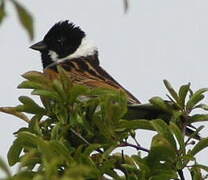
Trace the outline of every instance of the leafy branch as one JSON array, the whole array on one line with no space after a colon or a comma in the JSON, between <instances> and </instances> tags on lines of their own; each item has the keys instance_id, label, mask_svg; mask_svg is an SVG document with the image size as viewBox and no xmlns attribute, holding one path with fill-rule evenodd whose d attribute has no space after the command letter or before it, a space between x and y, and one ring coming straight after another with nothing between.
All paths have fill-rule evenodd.
<instances>
[{"instance_id":1,"label":"leafy branch","mask_svg":"<svg viewBox=\"0 0 208 180\"><path fill-rule=\"evenodd\" d=\"M179 178L186 179L183 173L184 169L189 171L192 179L205 179L208 173L203 175L202 170L208 172L208 167L198 162L195 156L208 146L208 142L207 138L203 138L199 139L199 132L203 127L194 129L192 123L203 121L207 121L207 114L193 114L193 110L197 108L206 109L201 105L202 96L208 89L201 89L195 92L190 89L190 84L184 85L176 92L169 82L165 81L166 87L170 93L169 97L170 101L166 101L158 97L150 98L151 104L143 104L132 108L138 111L131 111L132 107L127 104L126 96L123 92L104 89L91 89L84 86L73 85L69 78L68 74L60 67L58 67L59 76L55 80L43 73L34 71L26 73L22 76L26 79L17 87L22 88L32 89L32 94L40 97L42 104L41 106L29 97L23 95L19 99L21 104L15 107L1 107L0 111L11 114L27 122L28 126L19 129L15 134L16 138L9 150L8 155L8 160L10 167L18 163L20 167L18 172L13 176L4 162L0 162L0 168L5 172L7 180L32 179L75 179L108 179L108 177L115 179L162 179L166 180ZM152 138L150 147L143 147L136 139L136 132L141 129L155 131L157 134ZM130 156L126 154L124 150L118 150L118 147L132 147L136 149L138 153ZM128 137L133 137L135 144L127 141ZM135 115L142 117L141 119L134 119ZM32 114L31 118L26 114ZM188 134L188 139L184 137ZM132 116L132 113L138 112ZM193 145L192 141L196 141Z\"/></svg>"}]
</instances>

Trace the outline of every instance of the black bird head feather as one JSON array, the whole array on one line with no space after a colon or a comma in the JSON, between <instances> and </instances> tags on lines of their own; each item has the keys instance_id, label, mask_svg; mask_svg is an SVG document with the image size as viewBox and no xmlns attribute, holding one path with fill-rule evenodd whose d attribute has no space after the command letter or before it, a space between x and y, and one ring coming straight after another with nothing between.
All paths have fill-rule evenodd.
<instances>
[{"instance_id":1,"label":"black bird head feather","mask_svg":"<svg viewBox=\"0 0 208 180\"><path fill-rule=\"evenodd\" d=\"M58 57L59 58L63 58L69 55L74 53L77 50L81 43L83 38L86 36L84 31L81 30L80 27L76 26L72 23L71 23L67 20L65 21L61 21L55 24L47 33L41 42L35 44L31 46L32 49L37 50L41 52L42 61L43 65L44 68L48 66L49 64L53 63L53 60L49 54L50 50L51 51L55 52Z\"/></svg>"},{"instance_id":2,"label":"black bird head feather","mask_svg":"<svg viewBox=\"0 0 208 180\"><path fill-rule=\"evenodd\" d=\"M59 56L61 58L73 53L78 48L81 43L81 40L85 37L85 33L78 27L77 27L72 23L67 22L69 21L62 21L64 22L59 22L54 25L48 32L45 36L43 40L46 44L48 47L48 49L55 51Z\"/></svg>"}]
</instances>

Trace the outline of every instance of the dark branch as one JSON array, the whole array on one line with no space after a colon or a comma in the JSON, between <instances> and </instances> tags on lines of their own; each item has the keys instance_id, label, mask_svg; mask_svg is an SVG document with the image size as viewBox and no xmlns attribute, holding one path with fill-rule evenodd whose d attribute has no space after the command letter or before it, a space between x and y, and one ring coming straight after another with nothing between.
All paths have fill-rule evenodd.
<instances>
[{"instance_id":1,"label":"dark branch","mask_svg":"<svg viewBox=\"0 0 208 180\"><path fill-rule=\"evenodd\" d=\"M121 147L126 147L127 146L135 148L138 150L143 150L141 151L149 152L149 150L140 146L132 144L125 142L124 142L118 146Z\"/></svg>"},{"instance_id":2,"label":"dark branch","mask_svg":"<svg viewBox=\"0 0 208 180\"><path fill-rule=\"evenodd\" d=\"M73 129L70 129L72 133L82 140L82 141L88 145L90 145L90 143L82 136ZM103 151L99 149L96 149L97 152L102 153L103 153Z\"/></svg>"},{"instance_id":3,"label":"dark branch","mask_svg":"<svg viewBox=\"0 0 208 180\"><path fill-rule=\"evenodd\" d=\"M185 180L185 179L182 169L180 170L178 170L178 175L179 173L180 180Z\"/></svg>"}]
</instances>

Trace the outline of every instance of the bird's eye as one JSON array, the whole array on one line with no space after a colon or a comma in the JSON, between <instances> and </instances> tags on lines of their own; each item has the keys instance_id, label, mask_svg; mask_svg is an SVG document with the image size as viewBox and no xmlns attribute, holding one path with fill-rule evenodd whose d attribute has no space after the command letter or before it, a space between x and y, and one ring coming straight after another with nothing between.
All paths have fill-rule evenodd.
<instances>
[{"instance_id":1,"label":"bird's eye","mask_svg":"<svg viewBox=\"0 0 208 180\"><path fill-rule=\"evenodd\" d=\"M59 40L58 38L57 43L62 45L63 43L63 42L60 38Z\"/></svg>"},{"instance_id":2,"label":"bird's eye","mask_svg":"<svg viewBox=\"0 0 208 180\"><path fill-rule=\"evenodd\" d=\"M60 37L62 38L57 39L57 42L62 45L63 45L64 41L64 38Z\"/></svg>"}]
</instances>

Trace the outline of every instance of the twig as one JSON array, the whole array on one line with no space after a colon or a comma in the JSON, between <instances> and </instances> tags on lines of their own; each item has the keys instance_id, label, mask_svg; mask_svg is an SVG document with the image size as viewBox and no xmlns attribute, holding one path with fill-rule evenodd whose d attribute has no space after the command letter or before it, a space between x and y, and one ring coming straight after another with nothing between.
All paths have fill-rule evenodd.
<instances>
[{"instance_id":1,"label":"twig","mask_svg":"<svg viewBox=\"0 0 208 180\"><path fill-rule=\"evenodd\" d=\"M122 160L124 164L125 162L124 153L123 149L121 152L122 156Z\"/></svg>"},{"instance_id":2,"label":"twig","mask_svg":"<svg viewBox=\"0 0 208 180\"><path fill-rule=\"evenodd\" d=\"M78 137L84 142L88 145L90 145L90 143L83 137L73 129L72 128L70 129L72 133L76 135Z\"/></svg>"},{"instance_id":3,"label":"twig","mask_svg":"<svg viewBox=\"0 0 208 180\"><path fill-rule=\"evenodd\" d=\"M180 180L185 180L184 173L183 175L183 170L181 169L179 170L177 170L180 178Z\"/></svg>"},{"instance_id":4,"label":"twig","mask_svg":"<svg viewBox=\"0 0 208 180\"><path fill-rule=\"evenodd\" d=\"M198 127L188 138L185 143L185 146L188 144L191 139L198 135L200 131L204 128L203 124L202 126Z\"/></svg>"},{"instance_id":5,"label":"twig","mask_svg":"<svg viewBox=\"0 0 208 180\"><path fill-rule=\"evenodd\" d=\"M131 136L135 142L137 146L140 146L139 142L136 140L135 136L131 134Z\"/></svg>"},{"instance_id":6,"label":"twig","mask_svg":"<svg viewBox=\"0 0 208 180\"><path fill-rule=\"evenodd\" d=\"M126 169L127 168L125 168L121 166L120 168L122 169L124 174L125 174L126 178L127 180L128 178L128 173ZM122 164L126 164L125 163L124 150L122 150Z\"/></svg>"},{"instance_id":7,"label":"twig","mask_svg":"<svg viewBox=\"0 0 208 180\"><path fill-rule=\"evenodd\" d=\"M13 115L23 120L28 123L30 122L30 120L24 113L20 112L18 112L16 107L0 107L0 112L6 113L12 115Z\"/></svg>"},{"instance_id":8,"label":"twig","mask_svg":"<svg viewBox=\"0 0 208 180\"><path fill-rule=\"evenodd\" d=\"M140 146L139 146L125 142L123 142L123 143L119 145L119 147L123 147L127 146L135 148L138 150L143 150L141 151L149 152L149 150Z\"/></svg>"},{"instance_id":9,"label":"twig","mask_svg":"<svg viewBox=\"0 0 208 180\"><path fill-rule=\"evenodd\" d=\"M72 133L82 140L82 141L88 145L90 145L90 143L82 136L73 129L72 128L70 129ZM96 149L97 152L102 153L103 153L103 151L99 149Z\"/></svg>"}]
</instances>

